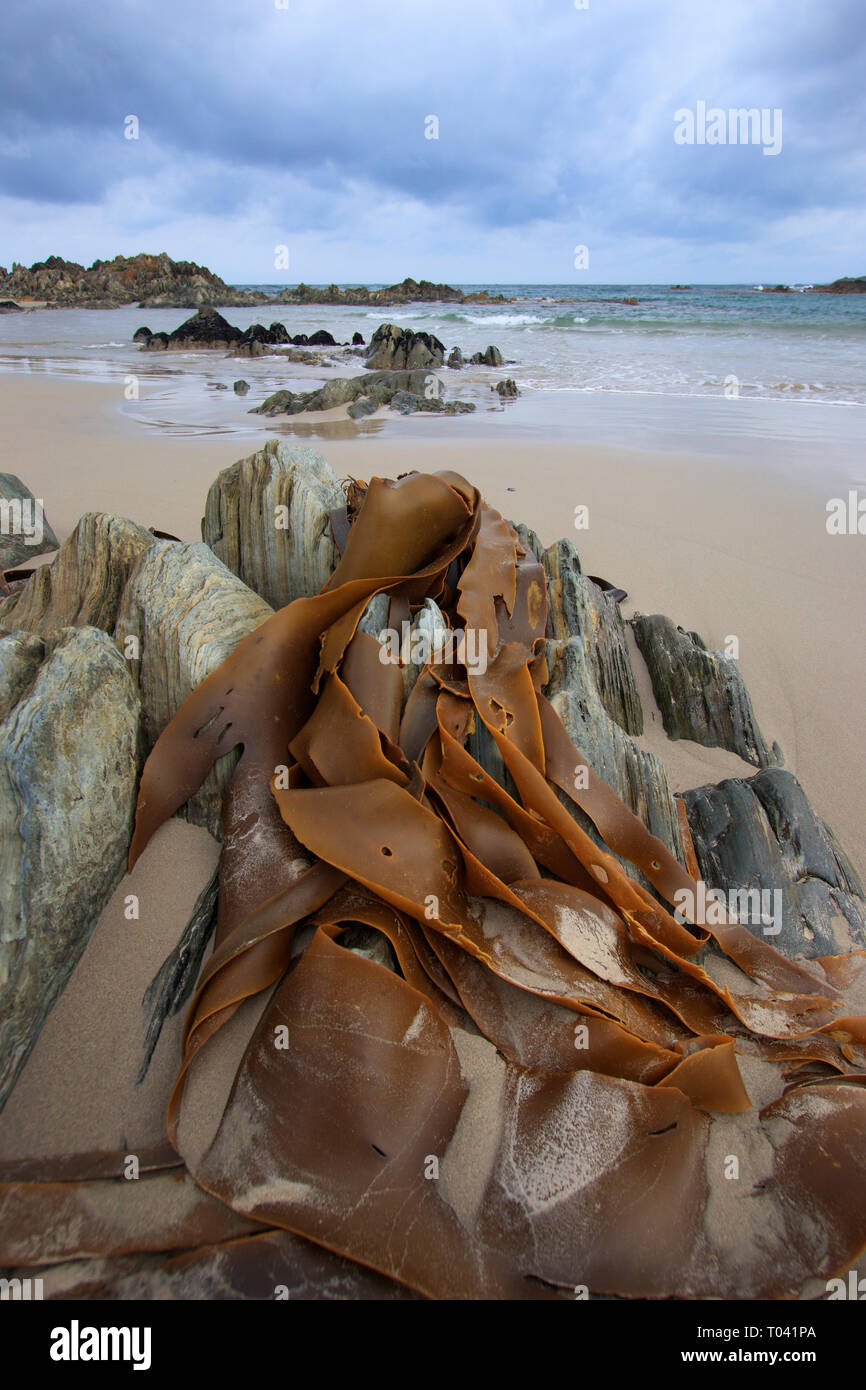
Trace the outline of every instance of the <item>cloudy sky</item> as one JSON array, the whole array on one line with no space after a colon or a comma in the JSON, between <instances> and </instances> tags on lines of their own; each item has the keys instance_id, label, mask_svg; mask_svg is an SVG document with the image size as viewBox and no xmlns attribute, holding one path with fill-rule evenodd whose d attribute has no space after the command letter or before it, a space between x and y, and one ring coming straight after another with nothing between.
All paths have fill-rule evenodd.
<instances>
[{"instance_id":1,"label":"cloudy sky","mask_svg":"<svg viewBox=\"0 0 866 1390\"><path fill-rule=\"evenodd\" d=\"M84 262L148 249L202 262L233 282L389 282L410 275L454 282L808 282L865 272L866 3L859 0L635 0L495 0L158 0L4 0L0 24L0 263L31 262L53 253ZM680 144L674 138L676 113L699 105L781 111L782 149L766 156L761 144ZM274 267L277 247L288 247L288 269ZM574 268L578 246L588 248L588 265Z\"/></svg>"}]
</instances>

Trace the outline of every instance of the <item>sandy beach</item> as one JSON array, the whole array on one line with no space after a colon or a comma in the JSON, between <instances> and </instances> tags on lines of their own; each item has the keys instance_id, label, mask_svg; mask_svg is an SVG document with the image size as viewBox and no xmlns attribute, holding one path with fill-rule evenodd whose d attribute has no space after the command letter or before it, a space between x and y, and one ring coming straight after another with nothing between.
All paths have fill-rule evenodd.
<instances>
[{"instance_id":1,"label":"sandy beach","mask_svg":"<svg viewBox=\"0 0 866 1390\"><path fill-rule=\"evenodd\" d=\"M861 538L826 534L826 497L845 494L851 477L840 465L837 476L799 468L786 475L784 450L756 442L754 462L680 453L666 455L524 438L486 438L453 420L354 423L346 419L283 422L252 419L249 434L174 436L125 415L116 387L16 373L0 376L0 413L4 426L0 469L18 474L44 503L47 515L61 541L86 510L111 512L197 541L206 491L219 471L277 434L316 446L341 477L395 476L408 470L454 469L473 481L503 516L529 524L546 544L566 534L577 546L585 572L605 576L629 592L622 612L665 613L684 629L697 631L712 650L732 635L739 639L739 661L764 735L782 746L786 765L799 777L816 810L832 827L861 873L866 869L860 736L853 714L866 674L866 615L862 601L864 569ZM633 652L648 724L643 743L661 755L676 790L755 771L734 755L665 737L642 660ZM573 520L576 505L589 507L589 528L575 532Z\"/></svg>"}]
</instances>

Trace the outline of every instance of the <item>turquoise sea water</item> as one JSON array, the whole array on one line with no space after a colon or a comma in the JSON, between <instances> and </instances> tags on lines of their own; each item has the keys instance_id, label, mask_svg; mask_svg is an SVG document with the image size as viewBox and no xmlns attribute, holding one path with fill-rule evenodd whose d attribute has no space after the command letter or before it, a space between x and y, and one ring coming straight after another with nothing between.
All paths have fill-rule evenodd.
<instances>
[{"instance_id":1,"label":"turquoise sea water","mask_svg":"<svg viewBox=\"0 0 866 1390\"><path fill-rule=\"evenodd\" d=\"M823 446L847 460L847 475L861 482L866 400L866 296L831 296L799 290L789 294L762 293L754 286L572 285L463 285L462 290L503 294L508 302L489 305L411 304L389 309L272 305L224 311L239 327L280 320L292 334L327 328L341 344L360 331L366 342L383 320L435 334L449 348L458 344L466 356L495 343L507 361L504 368L441 372L448 396L475 401L476 414L455 419L376 417L363 430L494 432L661 449L678 447L747 454L761 439L812 454ZM141 382L140 399L124 401L123 409L151 426L175 433L245 432L264 423L246 412L276 388L308 389L329 377L363 371L363 358L338 355L318 366L295 365L273 355L240 361L215 352L147 354L131 343L133 332L144 323L153 331L171 331L190 315L188 310L123 308L112 310L42 310L0 316L0 370L87 378L122 386L131 374ZM516 379L521 397L503 406L491 387L505 375ZM240 377L251 383L246 399L218 389ZM281 286L243 286L276 293ZM287 421L281 428L303 431Z\"/></svg>"}]
</instances>

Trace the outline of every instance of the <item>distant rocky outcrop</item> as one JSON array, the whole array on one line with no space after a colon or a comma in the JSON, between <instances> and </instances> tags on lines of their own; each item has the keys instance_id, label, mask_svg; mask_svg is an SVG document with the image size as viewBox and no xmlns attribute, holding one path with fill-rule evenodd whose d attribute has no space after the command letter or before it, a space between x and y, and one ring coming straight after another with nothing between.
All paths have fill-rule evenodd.
<instances>
[{"instance_id":1,"label":"distant rocky outcrop","mask_svg":"<svg viewBox=\"0 0 866 1390\"><path fill-rule=\"evenodd\" d=\"M393 324L385 323L378 328L371 339L367 355L367 365L370 370L385 369L393 370L438 367L442 365L446 348L437 337L425 332L416 332L410 329L402 329Z\"/></svg>"},{"instance_id":2,"label":"distant rocky outcrop","mask_svg":"<svg viewBox=\"0 0 866 1390\"><path fill-rule=\"evenodd\" d=\"M6 313L23 312L22 306L11 300L0 300L0 313Z\"/></svg>"},{"instance_id":3,"label":"distant rocky outcrop","mask_svg":"<svg viewBox=\"0 0 866 1390\"><path fill-rule=\"evenodd\" d=\"M822 293L839 294L859 294L866 293L866 276L858 277L842 277L828 284L814 286L814 291Z\"/></svg>"},{"instance_id":4,"label":"distant rocky outcrop","mask_svg":"<svg viewBox=\"0 0 866 1390\"><path fill-rule=\"evenodd\" d=\"M310 286L302 283L294 287L287 287L276 296L276 301L291 304L328 304L354 306L396 305L414 302L484 303L503 303L508 301L501 295L491 296L485 291L467 294L451 286L406 278L403 282L381 289L370 289L364 286L341 289L334 283L326 288Z\"/></svg>"},{"instance_id":5,"label":"distant rocky outcrop","mask_svg":"<svg viewBox=\"0 0 866 1390\"><path fill-rule=\"evenodd\" d=\"M50 307L110 308L138 303L144 307L195 307L201 305L243 306L265 302L268 296L234 289L206 267L187 261L173 261L165 252L157 255L141 254L131 257L117 256L111 261L96 260L89 268L53 255L28 267L13 262L11 272L0 266L0 293L15 300L32 299L45 302Z\"/></svg>"},{"instance_id":6,"label":"distant rocky outcrop","mask_svg":"<svg viewBox=\"0 0 866 1390\"><path fill-rule=\"evenodd\" d=\"M472 412L475 408L474 403L461 401L445 401L443 384L433 373L421 369L369 372L357 377L333 379L321 387L305 392L277 391L250 412L270 416L299 414L303 412L330 410L345 404L352 419L371 414L385 403L401 414L431 412L452 415Z\"/></svg>"}]
</instances>

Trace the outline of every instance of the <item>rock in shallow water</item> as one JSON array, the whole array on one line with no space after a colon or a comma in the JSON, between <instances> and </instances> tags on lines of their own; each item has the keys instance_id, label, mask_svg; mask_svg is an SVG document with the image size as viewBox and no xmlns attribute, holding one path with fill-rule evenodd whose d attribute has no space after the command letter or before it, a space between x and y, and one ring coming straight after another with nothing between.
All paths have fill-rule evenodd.
<instances>
[{"instance_id":1,"label":"rock in shallow water","mask_svg":"<svg viewBox=\"0 0 866 1390\"><path fill-rule=\"evenodd\" d=\"M61 632L53 650L34 637L19 632L0 639L0 689L10 707L0 727L0 1065L0 1107L4 1102L49 1012L81 954L100 913L123 874L132 828L136 793L140 701L127 664L106 633L88 627Z\"/></svg>"},{"instance_id":2,"label":"rock in shallow water","mask_svg":"<svg viewBox=\"0 0 866 1390\"><path fill-rule=\"evenodd\" d=\"M325 411L347 404L351 418L356 418L392 401L398 394L405 400L414 399L413 410L430 410L445 413L462 413L475 407L470 403L444 403L444 389L440 380L430 371L417 369L368 372L356 377L331 379L321 387L305 392L279 391L272 394L258 407L253 408L250 413L272 416L284 414L293 415L309 411Z\"/></svg>"},{"instance_id":3,"label":"rock in shallow water","mask_svg":"<svg viewBox=\"0 0 866 1390\"><path fill-rule=\"evenodd\" d=\"M441 341L431 334L400 328L393 324L387 323L380 326L372 336L367 355L368 369L419 369L442 366L445 349Z\"/></svg>"}]
</instances>

